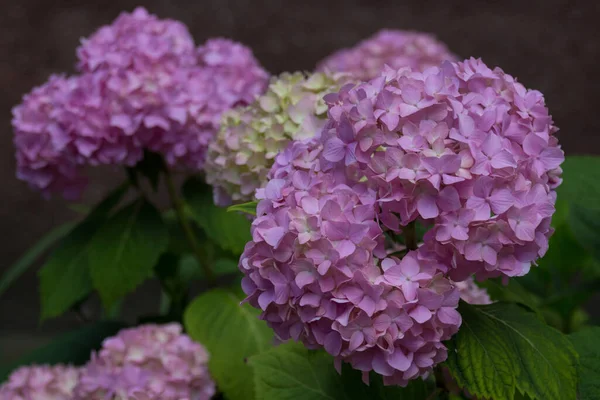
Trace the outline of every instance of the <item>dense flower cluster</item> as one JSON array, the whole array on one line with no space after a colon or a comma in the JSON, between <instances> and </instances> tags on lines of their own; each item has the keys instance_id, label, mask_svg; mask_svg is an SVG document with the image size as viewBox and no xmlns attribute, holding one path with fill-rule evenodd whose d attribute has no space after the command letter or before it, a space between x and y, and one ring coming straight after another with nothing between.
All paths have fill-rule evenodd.
<instances>
[{"instance_id":1,"label":"dense flower cluster","mask_svg":"<svg viewBox=\"0 0 600 400\"><path fill-rule=\"evenodd\" d=\"M259 95L264 92L268 82L268 75L254 57L250 49L238 43L225 39L212 39L197 49L198 66L187 71L178 82L180 86L171 99L165 103L166 111L162 120L156 120L153 137L150 141L149 148L162 154L170 165L187 169L196 170L203 168L209 143L213 141L219 129L223 113L233 108L250 104Z\"/></svg>"},{"instance_id":2,"label":"dense flower cluster","mask_svg":"<svg viewBox=\"0 0 600 400\"><path fill-rule=\"evenodd\" d=\"M491 70L479 60L471 59L456 63L447 62L419 73L408 68L398 70L386 69L380 77L357 86L346 85L337 93L324 96L329 106L329 122L315 140L294 143L278 156L267 185L256 193L260 200L252 227L252 241L247 244L239 266L245 275L242 285L250 303L263 311L262 316L281 338L301 339L308 347L320 347L359 370L380 372L386 383L405 385L409 379L427 375L432 366L446 358L446 349L441 342L456 332L461 321L456 309L459 293L451 280L462 281L475 274L479 277L524 275L547 248L550 228L563 154L553 134L556 130L540 93L526 88L499 69ZM425 235L423 244L400 259L387 255L384 236L403 234L418 219L434 226Z\"/></svg>"},{"instance_id":3,"label":"dense flower cluster","mask_svg":"<svg viewBox=\"0 0 600 400\"><path fill-rule=\"evenodd\" d=\"M76 399L103 400L114 397L125 400L170 400L193 399L200 400L209 399L215 394L215 386L207 370L208 355L205 349L182 333L181 326L176 323L162 326L147 325L121 331L117 336L105 340L102 348L82 370L80 382L76 390Z\"/></svg>"},{"instance_id":4,"label":"dense flower cluster","mask_svg":"<svg viewBox=\"0 0 600 400\"><path fill-rule=\"evenodd\" d=\"M74 395L74 391L79 379L79 372L77 368L59 365L57 366L30 366L22 367L13 372L5 383L0 388L0 400L72 400Z\"/></svg>"},{"instance_id":5,"label":"dense flower cluster","mask_svg":"<svg viewBox=\"0 0 600 400\"><path fill-rule=\"evenodd\" d=\"M422 71L426 68L439 65L442 61L449 60L453 62L456 58L443 43L439 41L432 35L419 32L392 30L382 30L373 36L361 42L353 48L339 50L318 63L317 69L322 71L326 70L338 72L346 72L358 79L366 81L378 77L386 65L394 69L405 67L410 67L414 70Z\"/></svg>"},{"instance_id":6,"label":"dense flower cluster","mask_svg":"<svg viewBox=\"0 0 600 400\"><path fill-rule=\"evenodd\" d=\"M223 39L214 39L197 48L185 26L179 22L159 19L140 7L131 14L123 13L112 25L103 27L83 43L77 51L81 75L69 79L55 78L25 97L23 103L13 109L18 165L18 176L46 193L61 192L68 197L76 197L84 187L83 180L77 173L78 166L106 164L132 166L142 158L145 148L162 154L172 167L196 170L202 168L209 142L218 130L222 113L230 108L251 103L267 86L268 76L247 48L237 43Z\"/></svg>"},{"instance_id":7,"label":"dense flower cluster","mask_svg":"<svg viewBox=\"0 0 600 400\"><path fill-rule=\"evenodd\" d=\"M387 384L407 385L408 380L428 374L432 366L446 359L446 349L442 343L458 330L461 319L456 310L460 294L443 275L445 268L423 251L411 251L401 259L386 256L383 229L376 221L378 195L364 183L358 183L323 159L323 146L316 141L308 143L296 142L277 157L269 183L256 194L261 198L252 230L253 240L245 248L240 267L246 275L242 283L250 304L263 310L262 316L281 339L302 340L309 348L323 347L339 361L346 361L366 374L372 370L382 374Z\"/></svg>"},{"instance_id":8,"label":"dense flower cluster","mask_svg":"<svg viewBox=\"0 0 600 400\"><path fill-rule=\"evenodd\" d=\"M195 66L195 44L184 23L172 20L162 20L150 14L144 8L138 7L131 13L123 13L110 25L101 27L89 38L82 40L82 44L77 50L77 55L79 60L78 67L82 72L95 72L99 70L112 70L128 81L123 81L131 84L135 78L148 77L148 81L140 80L141 85L157 79L149 73L153 69L157 69L159 73L171 72L182 66Z\"/></svg>"},{"instance_id":9,"label":"dense flower cluster","mask_svg":"<svg viewBox=\"0 0 600 400\"><path fill-rule=\"evenodd\" d=\"M264 184L275 157L281 151L293 140L303 140L313 136L323 128L327 115L327 106L322 99L324 94L337 91L347 79L346 75L317 73L307 76L301 73L285 74L273 78L266 93L248 107L235 109L225 114L220 132L209 148L205 169L207 182L213 186L215 202L222 206L252 200L255 190Z\"/></svg>"},{"instance_id":10,"label":"dense flower cluster","mask_svg":"<svg viewBox=\"0 0 600 400\"><path fill-rule=\"evenodd\" d=\"M65 103L65 99L77 84L75 77L68 79L61 76L52 76L46 84L33 89L31 93L24 96L22 104L13 109L14 142L16 149L17 171L17 177L29 183L32 187L45 193L62 192L66 198L76 198L87 181L80 173L76 162L73 157L65 157L66 148L70 141L70 130L56 117L61 111L61 105Z\"/></svg>"}]
</instances>

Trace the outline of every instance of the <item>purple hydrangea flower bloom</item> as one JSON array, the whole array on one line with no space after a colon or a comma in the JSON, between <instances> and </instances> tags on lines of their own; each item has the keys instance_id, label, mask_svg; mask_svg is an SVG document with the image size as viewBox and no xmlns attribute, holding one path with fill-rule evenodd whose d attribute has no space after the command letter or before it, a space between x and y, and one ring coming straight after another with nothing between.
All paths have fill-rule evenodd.
<instances>
[{"instance_id":1,"label":"purple hydrangea flower bloom","mask_svg":"<svg viewBox=\"0 0 600 400\"><path fill-rule=\"evenodd\" d=\"M455 281L498 276L511 277L525 274L547 248L550 228L563 154L554 135L556 131L540 93L528 90L500 69L490 69L479 60L471 59L456 63L446 62L420 72L406 68L384 71L380 77L358 85L345 85L339 92L324 96L329 106L329 122L311 141L296 141L277 156L267 184L257 191L257 217L252 224L252 241L247 244L240 262L247 302L262 310L262 316L281 339L299 339L311 348L319 347L365 373L372 370L384 376L384 383L406 385L410 379L427 375L433 366L447 357L443 342L457 331L461 321L456 309L460 292ZM431 226L422 244L399 259L392 256L385 247L384 233L400 235L408 224L418 220ZM481 293L464 293L464 297L481 304L490 301ZM474 292L470 280L462 292Z\"/></svg>"},{"instance_id":2,"label":"purple hydrangea flower bloom","mask_svg":"<svg viewBox=\"0 0 600 400\"><path fill-rule=\"evenodd\" d=\"M15 144L17 148L18 176L46 193L61 192L68 198L77 198L84 186L85 180L78 175L79 166L107 164L132 166L142 158L144 149L161 153L172 168L197 171L203 167L208 145L218 130L222 113L234 107L248 104L266 88L268 77L248 48L226 39L212 39L197 49L185 25L176 21L159 19L139 7L132 13L124 13L111 25L102 27L88 39L84 39L78 50L80 76L68 79L54 78L25 97L23 103L14 109Z\"/></svg>"},{"instance_id":3,"label":"purple hydrangea flower bloom","mask_svg":"<svg viewBox=\"0 0 600 400\"><path fill-rule=\"evenodd\" d=\"M208 146L214 139L220 127L223 114L230 109L252 103L258 95L262 94L267 87L269 76L254 57L250 49L238 43L225 39L211 39L197 49L196 55L198 65L194 68L188 69L178 79L178 89L165 105L166 113L164 119L168 121L168 128L156 126L148 148L163 154L168 164L175 167L198 171L204 167Z\"/></svg>"},{"instance_id":4,"label":"purple hydrangea flower bloom","mask_svg":"<svg viewBox=\"0 0 600 400\"><path fill-rule=\"evenodd\" d=\"M75 154L70 146L72 139L72 131L67 121L62 120L61 115L63 106L69 93L77 86L77 79L58 76L52 76L46 84L33 89L31 93L24 96L22 104L13 109L14 144L16 149L17 171L17 177L27 182L34 188L41 191L46 195L56 192L62 192L67 199L76 199L86 183L85 177L81 174Z\"/></svg>"},{"instance_id":5,"label":"purple hydrangea flower bloom","mask_svg":"<svg viewBox=\"0 0 600 400\"><path fill-rule=\"evenodd\" d=\"M409 252L402 260L387 256L384 246L384 231L377 221L377 193L366 184L347 177L344 157L335 157L335 164L329 161L323 144L316 139L308 142L296 141L276 158L269 183L256 193L259 199L258 216L252 226L253 241L248 243L239 266L246 276L242 284L249 303L263 311L262 316L282 340L300 340L311 348L322 347L340 362L344 360L367 375L372 369L383 375L386 383L404 385L411 379L427 375L433 366L446 358L446 348L442 343L458 330L461 320L456 308L460 294L444 275L446 268L424 251Z\"/></svg>"},{"instance_id":6,"label":"purple hydrangea flower bloom","mask_svg":"<svg viewBox=\"0 0 600 400\"><path fill-rule=\"evenodd\" d=\"M72 400L74 397L74 391L78 381L80 373L78 369L73 367L60 365L52 366L44 366L30 366L22 367L13 372L5 383L0 388L0 400Z\"/></svg>"},{"instance_id":7,"label":"purple hydrangea flower bloom","mask_svg":"<svg viewBox=\"0 0 600 400\"><path fill-rule=\"evenodd\" d=\"M159 325L146 325L121 331L117 336L106 339L98 353L92 355L92 359L82 370L80 382L76 389L76 399L103 400L112 396L129 400L152 400L209 399L215 394L215 385L209 374L207 365L209 356L204 347L193 341L186 335L182 334L182 328L179 324Z\"/></svg>"},{"instance_id":8,"label":"purple hydrangea flower bloom","mask_svg":"<svg viewBox=\"0 0 600 400\"><path fill-rule=\"evenodd\" d=\"M448 48L432 35L426 33L395 30L382 30L371 37L361 42L352 48L339 50L318 63L317 70L322 71L345 72L360 80L370 80L380 75L386 65L394 69L405 67L410 67L414 70L422 71L426 68L439 65L443 61L448 60L452 61L456 60L456 56L449 52ZM384 101L383 97L380 101Z\"/></svg>"},{"instance_id":9,"label":"purple hydrangea flower bloom","mask_svg":"<svg viewBox=\"0 0 600 400\"><path fill-rule=\"evenodd\" d=\"M183 23L168 19L162 20L150 14L143 7L138 7L131 13L122 13L112 24L101 27L90 37L82 40L81 46L77 50L77 55L79 60L78 67L82 72L95 72L99 70L107 70L124 71L134 69L140 72L154 68L173 70L182 66L195 66L195 47L194 42L187 28Z\"/></svg>"}]
</instances>

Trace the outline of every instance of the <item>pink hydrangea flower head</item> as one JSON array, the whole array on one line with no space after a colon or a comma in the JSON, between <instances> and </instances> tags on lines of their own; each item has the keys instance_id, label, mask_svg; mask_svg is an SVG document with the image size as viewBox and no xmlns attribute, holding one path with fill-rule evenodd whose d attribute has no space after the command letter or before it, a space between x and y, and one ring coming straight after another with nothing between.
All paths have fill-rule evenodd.
<instances>
[{"instance_id":1,"label":"pink hydrangea flower head","mask_svg":"<svg viewBox=\"0 0 600 400\"><path fill-rule=\"evenodd\" d=\"M78 173L81 166L106 164L132 166L142 159L144 149L160 153L171 167L196 171L203 167L208 145L218 130L222 113L236 106L249 104L267 85L268 75L260 66L249 49L237 43L223 39L210 40L197 49L187 29L181 22L159 19L139 7L132 13L124 13L111 25L102 27L88 39L84 39L78 50L80 76L72 78L52 77L48 83L34 90L13 110L18 177L47 194L60 191L69 199L77 198L85 186L85 179Z\"/></svg>"},{"instance_id":2,"label":"pink hydrangea flower head","mask_svg":"<svg viewBox=\"0 0 600 400\"><path fill-rule=\"evenodd\" d=\"M179 78L180 88L175 97L167 103L166 109L167 117L172 122L163 124L170 129L158 129L150 143L150 148L163 154L170 165L193 170L198 170L203 168L209 143L213 141L220 127L223 113L236 107L248 105L266 89L269 77L267 73L260 65L249 48L227 39L210 39L196 50L198 66L188 70Z\"/></svg>"},{"instance_id":3,"label":"pink hydrangea flower head","mask_svg":"<svg viewBox=\"0 0 600 400\"><path fill-rule=\"evenodd\" d=\"M477 59L457 63L447 62L420 72L405 68L397 70L386 69L379 78L356 85L346 85L338 92L324 96L329 108L329 119L322 131L309 141L295 141L276 157L266 185L257 191L257 216L252 225L252 241L247 244L239 265L245 276L242 285L250 304L262 310L262 316L281 339L299 339L311 348L320 347L365 373L372 370L384 376L384 383L405 385L412 378L428 375L432 367L447 357L443 342L458 330L461 320L456 310L460 292L453 282L469 279L474 273L479 278L523 275L545 253L551 232L550 222L554 209L557 170L564 158L554 134L556 129L539 92L528 90L500 69L491 70ZM416 221L432 226L419 246L399 259L389 255L384 237L400 235Z\"/></svg>"},{"instance_id":4,"label":"pink hydrangea flower head","mask_svg":"<svg viewBox=\"0 0 600 400\"><path fill-rule=\"evenodd\" d=\"M282 340L292 339L301 341L310 348L323 348L335 357L338 362L345 361L366 374L373 370L383 375L386 383L404 385L410 380L428 374L433 366L446 358L446 348L442 343L458 330L461 320L456 310L459 298L458 292L443 274L447 268L424 252L412 250L402 259L386 256L383 230L377 219L377 193L364 184L347 177L343 162L336 167L322 157L327 150L315 139L307 142L295 141L277 157L266 186L256 192L260 200L257 216L252 225L252 240L246 247L239 266L245 275L242 285L250 304L262 310L262 316Z\"/></svg>"},{"instance_id":5,"label":"pink hydrangea flower head","mask_svg":"<svg viewBox=\"0 0 600 400\"><path fill-rule=\"evenodd\" d=\"M347 75L316 73L309 76L302 73L285 73L272 79L267 92L258 98L250 106L237 108L225 114L221 128L215 140L210 144L205 169L207 182L213 185L216 203L223 206L252 200L256 189L263 185L276 155L286 147L290 141L308 139L321 130L327 119L327 106L323 100L323 95L329 92L336 92L347 79Z\"/></svg>"},{"instance_id":6,"label":"pink hydrangea flower head","mask_svg":"<svg viewBox=\"0 0 600 400\"><path fill-rule=\"evenodd\" d=\"M197 49L185 25L176 21L158 19L141 7L130 14L124 12L112 25L103 27L89 39L84 41L78 51L81 70L88 72L104 72L106 96L111 97L119 110L110 112L113 123L122 128L149 149L163 154L169 165L180 168L198 170L202 168L208 144L215 136L223 112L239 105L246 105L265 89L269 76L260 66L249 49L241 44L225 39L211 39Z\"/></svg>"},{"instance_id":7,"label":"pink hydrangea flower head","mask_svg":"<svg viewBox=\"0 0 600 400\"><path fill-rule=\"evenodd\" d=\"M78 369L74 367L61 365L51 366L42 365L44 366L30 366L22 367L14 371L7 380L0 388L0 400L72 400L74 395L74 391L78 381L80 373Z\"/></svg>"},{"instance_id":8,"label":"pink hydrangea flower head","mask_svg":"<svg viewBox=\"0 0 600 400\"><path fill-rule=\"evenodd\" d=\"M195 50L195 44L186 26L182 22L166 19L162 20L151 14L144 8L138 7L131 13L124 12L110 25L103 26L87 39L83 39L81 44L77 51L79 61L78 68L84 72L94 72L99 70L138 71L155 68L159 65L161 69L175 69L181 66L195 66L194 54Z\"/></svg>"},{"instance_id":9,"label":"pink hydrangea flower head","mask_svg":"<svg viewBox=\"0 0 600 400\"><path fill-rule=\"evenodd\" d=\"M126 400L152 400L209 399L215 394L215 385L210 376L207 368L208 354L200 344L194 342L186 335L182 334L182 327L177 324L159 325L146 325L121 331L117 336L105 340L102 347L83 370L80 382L76 390L77 398L89 400L103 400L111 396Z\"/></svg>"},{"instance_id":10,"label":"pink hydrangea flower head","mask_svg":"<svg viewBox=\"0 0 600 400\"><path fill-rule=\"evenodd\" d=\"M70 145L72 138L72 131L69 123L60 116L69 93L77 86L77 79L58 76L52 76L46 84L33 89L31 93L25 95L21 104L13 108L13 117L12 124L14 131L14 144L16 149L17 171L17 177L47 195L56 192L63 193L66 198L71 199L77 198L87 180L81 175L76 158L70 152Z\"/></svg>"},{"instance_id":11,"label":"pink hydrangea flower head","mask_svg":"<svg viewBox=\"0 0 600 400\"><path fill-rule=\"evenodd\" d=\"M329 97L331 126L322 133L320 140L324 148L322 158L327 162L344 165L356 177L365 181L377 193L381 206L379 217L386 227L397 232L417 218L434 226L424 237L424 247L435 254L442 264L450 266L449 277L460 282L475 272L480 279L492 276L518 276L526 274L531 266L547 251L551 217L554 212L555 192L564 155L554 135L556 131L541 94L534 90L529 90L498 68L491 70L481 60L470 59L457 63L448 62L416 73L409 69L387 70L380 77L339 94Z\"/></svg>"},{"instance_id":12,"label":"pink hydrangea flower head","mask_svg":"<svg viewBox=\"0 0 600 400\"><path fill-rule=\"evenodd\" d=\"M492 301L486 289L478 287L473 278L474 277L470 277L463 281L453 283L459 291L461 299L466 302L470 304L477 305L484 305L491 304Z\"/></svg>"},{"instance_id":13,"label":"pink hydrangea flower head","mask_svg":"<svg viewBox=\"0 0 600 400\"><path fill-rule=\"evenodd\" d=\"M451 53L446 46L432 35L426 33L395 30L382 30L371 37L361 42L352 48L339 50L318 63L317 69L348 73L360 80L370 80L380 75L386 65L396 70L403 67L409 67L415 70L421 71L429 67L436 66L446 60L454 61L457 57Z\"/></svg>"}]
</instances>

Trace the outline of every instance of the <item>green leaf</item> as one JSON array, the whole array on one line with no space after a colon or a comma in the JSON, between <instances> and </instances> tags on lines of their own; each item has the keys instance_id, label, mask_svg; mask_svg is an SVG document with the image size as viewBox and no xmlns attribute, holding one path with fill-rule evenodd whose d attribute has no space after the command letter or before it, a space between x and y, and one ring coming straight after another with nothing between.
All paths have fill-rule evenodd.
<instances>
[{"instance_id":1,"label":"green leaf","mask_svg":"<svg viewBox=\"0 0 600 400\"><path fill-rule=\"evenodd\" d=\"M195 256L190 254L181 256L180 263L179 262L181 279L185 281L194 280L199 280L205 278L204 270L200 266ZM216 260L213 264L212 269L216 277L231 274L239 272L237 261L225 258L221 258Z\"/></svg>"},{"instance_id":2,"label":"green leaf","mask_svg":"<svg viewBox=\"0 0 600 400\"><path fill-rule=\"evenodd\" d=\"M38 273L40 281L41 317L42 321L62 314L92 291L92 284L89 271L88 254L88 246L93 236L100 227L110 212L120 201L127 190L128 186L124 184L118 187L93 209L88 216L71 231L61 242Z\"/></svg>"},{"instance_id":3,"label":"green leaf","mask_svg":"<svg viewBox=\"0 0 600 400\"><path fill-rule=\"evenodd\" d=\"M563 182L558 189L558 199L571 203L575 203L591 209L600 209L600 157L590 156L569 156L562 165L563 173Z\"/></svg>"},{"instance_id":4,"label":"green leaf","mask_svg":"<svg viewBox=\"0 0 600 400\"><path fill-rule=\"evenodd\" d=\"M0 296L39 258L41 254L42 254L63 237L75 226L75 223L70 222L61 225L55 228L44 236L11 266L7 270L2 276L0 280Z\"/></svg>"},{"instance_id":5,"label":"green leaf","mask_svg":"<svg viewBox=\"0 0 600 400\"><path fill-rule=\"evenodd\" d=\"M204 230L206 234L223 248L237 255L241 254L246 243L251 240L250 229L251 222L244 216L237 213L228 213L226 209L218 207L213 204L211 188L200 180L196 178L191 178L183 185L183 193L192 215L194 219Z\"/></svg>"},{"instance_id":6,"label":"green leaf","mask_svg":"<svg viewBox=\"0 0 600 400\"><path fill-rule=\"evenodd\" d=\"M263 400L339 400L369 399L390 400L394 399L415 400L424 400L433 392L434 388L429 386L423 380L415 380L405 388L394 386L383 386L381 378L372 373L370 385L365 385L361 379L361 372L353 370L345 364L341 375L335 371L333 357L322 351L310 351L299 343L289 342L257 355L250 358L249 362L254 371L254 375L257 398Z\"/></svg>"},{"instance_id":7,"label":"green leaf","mask_svg":"<svg viewBox=\"0 0 600 400\"><path fill-rule=\"evenodd\" d=\"M497 303L485 306L474 306L461 302L459 311L463 319L462 325L458 333L447 343L449 347L447 365L458 384L476 396L498 400L515 399L515 388L535 400L575 400L577 380L577 354L565 335L545 325L518 305L507 303Z\"/></svg>"},{"instance_id":8,"label":"green leaf","mask_svg":"<svg viewBox=\"0 0 600 400\"><path fill-rule=\"evenodd\" d=\"M508 284L504 285L501 278L491 279L481 282L477 282L477 285L486 289L492 300L519 303L525 305L537 314L543 321L544 319L538 310L541 300L522 286L519 282L518 278L509 280Z\"/></svg>"},{"instance_id":9,"label":"green leaf","mask_svg":"<svg viewBox=\"0 0 600 400\"><path fill-rule=\"evenodd\" d=\"M228 213L229 212L240 212L255 216L256 214L256 209L258 202L256 201L251 201L253 202L249 202L241 204L233 205L227 208Z\"/></svg>"},{"instance_id":10,"label":"green leaf","mask_svg":"<svg viewBox=\"0 0 600 400\"><path fill-rule=\"evenodd\" d=\"M575 204L570 207L570 225L574 236L578 243L600 261L600 210L588 209ZM600 198L598 200L600 203Z\"/></svg>"},{"instance_id":11,"label":"green leaf","mask_svg":"<svg viewBox=\"0 0 600 400\"><path fill-rule=\"evenodd\" d=\"M101 321L62 335L57 338L47 345L37 349L23 357L15 363L8 367L0 370L0 382L4 381L15 368L26 365L35 364L48 364L52 365L61 363L65 364L82 365L89 360L91 352L100 348L103 340L107 337L112 336L127 325L122 323L113 321Z\"/></svg>"},{"instance_id":12,"label":"green leaf","mask_svg":"<svg viewBox=\"0 0 600 400\"><path fill-rule=\"evenodd\" d=\"M600 399L600 327L594 327L569 335L569 338L579 354L579 358L580 364L579 368L580 380L578 389L580 400L595 400Z\"/></svg>"},{"instance_id":13,"label":"green leaf","mask_svg":"<svg viewBox=\"0 0 600 400\"><path fill-rule=\"evenodd\" d=\"M160 213L146 200L140 199L121 210L105 222L92 239L89 245L88 259L93 286L97 289L106 308L110 308L116 301L134 289L146 279L152 275L153 268L159 257L168 245L168 231L162 220Z\"/></svg>"},{"instance_id":14,"label":"green leaf","mask_svg":"<svg viewBox=\"0 0 600 400\"><path fill-rule=\"evenodd\" d=\"M246 359L269 348L273 339L272 333L264 321L258 319L259 312L247 304L239 305L242 297L221 288L204 293L195 299L185 312L184 319L186 330L191 337L205 346L210 354L209 368L220 389L228 400L251 400L255 398L252 374L252 369L246 364Z\"/></svg>"}]
</instances>

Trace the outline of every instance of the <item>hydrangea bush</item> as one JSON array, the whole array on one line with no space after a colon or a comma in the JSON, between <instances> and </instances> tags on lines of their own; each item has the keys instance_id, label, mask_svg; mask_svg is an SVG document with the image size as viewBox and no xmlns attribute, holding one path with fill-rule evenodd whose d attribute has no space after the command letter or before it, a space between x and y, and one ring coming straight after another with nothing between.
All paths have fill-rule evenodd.
<instances>
[{"instance_id":1,"label":"hydrangea bush","mask_svg":"<svg viewBox=\"0 0 600 400\"><path fill-rule=\"evenodd\" d=\"M600 287L598 263L598 158L564 156L555 126L542 94L526 87L510 75L473 57L459 62L443 43L424 33L388 30L327 58L311 73L284 73L270 78L246 46L226 39L209 39L198 47L182 22L159 18L138 7L81 41L76 76L55 75L28 94L12 111L18 177L45 195L62 194L67 200L76 200L87 186L87 167L105 165L124 168L126 179L95 205L70 204L82 214L78 221L56 227L0 278L0 295L43 253L48 253L39 273L41 321L73 313L83 325L0 370L0 400L154 400L405 399L584 400L597 398L600 331L582 308ZM131 315L127 295L152 278L158 309L151 315Z\"/></svg>"}]
</instances>

